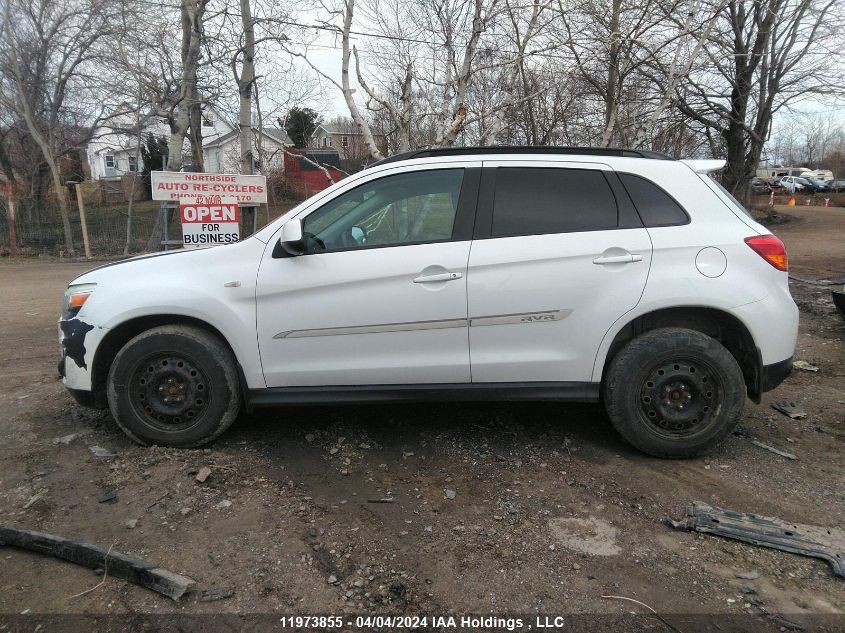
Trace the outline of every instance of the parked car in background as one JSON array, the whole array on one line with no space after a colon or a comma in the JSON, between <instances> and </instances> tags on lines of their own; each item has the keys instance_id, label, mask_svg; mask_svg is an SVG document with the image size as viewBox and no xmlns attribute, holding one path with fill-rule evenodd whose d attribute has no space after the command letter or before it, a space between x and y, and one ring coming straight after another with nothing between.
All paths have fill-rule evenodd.
<instances>
[{"instance_id":1,"label":"parked car in background","mask_svg":"<svg viewBox=\"0 0 845 633\"><path fill-rule=\"evenodd\" d=\"M759 178L753 178L751 184L752 193L756 195L769 195L773 192L772 186L763 180Z\"/></svg>"},{"instance_id":2,"label":"parked car in background","mask_svg":"<svg viewBox=\"0 0 845 633\"><path fill-rule=\"evenodd\" d=\"M814 178L806 178L813 190L817 193L823 193L831 191L831 187L827 184L821 181Z\"/></svg>"},{"instance_id":3,"label":"parked car in background","mask_svg":"<svg viewBox=\"0 0 845 633\"><path fill-rule=\"evenodd\" d=\"M809 187L809 183L804 179L794 176L783 176L778 182L783 188L792 193L802 192Z\"/></svg>"},{"instance_id":4,"label":"parked car in background","mask_svg":"<svg viewBox=\"0 0 845 633\"><path fill-rule=\"evenodd\" d=\"M841 179L837 180L832 180L826 183L830 187L831 191L839 193L845 192L845 180Z\"/></svg>"}]
</instances>

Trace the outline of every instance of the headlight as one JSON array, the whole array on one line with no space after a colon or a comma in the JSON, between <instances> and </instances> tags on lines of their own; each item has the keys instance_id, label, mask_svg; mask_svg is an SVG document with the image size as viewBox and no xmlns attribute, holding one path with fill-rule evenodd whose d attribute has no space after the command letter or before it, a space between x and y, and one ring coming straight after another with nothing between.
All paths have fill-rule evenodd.
<instances>
[{"instance_id":1,"label":"headlight","mask_svg":"<svg viewBox=\"0 0 845 633\"><path fill-rule=\"evenodd\" d=\"M68 288L64 294L62 319L70 319L76 316L95 289L96 284L83 284L73 285Z\"/></svg>"}]
</instances>

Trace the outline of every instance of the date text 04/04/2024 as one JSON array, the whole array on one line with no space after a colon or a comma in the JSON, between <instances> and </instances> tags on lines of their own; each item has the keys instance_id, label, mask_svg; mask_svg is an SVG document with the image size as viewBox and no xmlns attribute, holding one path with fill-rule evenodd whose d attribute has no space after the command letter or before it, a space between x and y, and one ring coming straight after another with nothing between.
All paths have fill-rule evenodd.
<instances>
[{"instance_id":1,"label":"date text 04/04/2024","mask_svg":"<svg viewBox=\"0 0 845 633\"><path fill-rule=\"evenodd\" d=\"M339 616L310 616L285 616L280 619L281 627L306 628L312 627L329 628L351 627L363 629L413 629L433 627L438 628L469 629L495 629L512 631L538 629L552 629L565 626L564 618L552 616L537 616L533 622L517 617L485 616L426 616L386 615L345 617Z\"/></svg>"}]
</instances>

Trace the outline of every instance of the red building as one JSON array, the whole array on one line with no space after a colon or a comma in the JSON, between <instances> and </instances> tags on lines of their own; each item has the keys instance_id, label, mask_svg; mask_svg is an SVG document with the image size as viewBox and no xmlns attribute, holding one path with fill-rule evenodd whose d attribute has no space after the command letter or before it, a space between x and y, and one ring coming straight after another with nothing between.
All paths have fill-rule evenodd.
<instances>
[{"instance_id":1,"label":"red building","mask_svg":"<svg viewBox=\"0 0 845 633\"><path fill-rule=\"evenodd\" d=\"M324 189L343 178L344 174L340 170L340 158L338 152L332 149L300 149L292 148L285 154L284 163L285 176L290 186L302 191L307 197ZM331 179L327 176L327 172L331 175Z\"/></svg>"}]
</instances>

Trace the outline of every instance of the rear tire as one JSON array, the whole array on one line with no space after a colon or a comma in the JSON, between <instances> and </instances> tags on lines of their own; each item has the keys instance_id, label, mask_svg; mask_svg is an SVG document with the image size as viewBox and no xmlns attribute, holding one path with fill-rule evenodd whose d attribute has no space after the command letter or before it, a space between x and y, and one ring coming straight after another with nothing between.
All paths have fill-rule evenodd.
<instances>
[{"instance_id":1,"label":"rear tire","mask_svg":"<svg viewBox=\"0 0 845 633\"><path fill-rule=\"evenodd\" d=\"M696 331L682 328L659 328L645 333L629 342L609 364L603 388L604 402L612 424L624 439L640 450L654 456L668 458L690 458L707 452L733 431L742 414L746 393L742 372L732 354L715 339Z\"/></svg>"},{"instance_id":2,"label":"rear tire","mask_svg":"<svg viewBox=\"0 0 845 633\"><path fill-rule=\"evenodd\" d=\"M234 356L225 342L207 331L192 326L172 325L152 328L129 341L116 356L110 368L107 389L109 408L118 425L130 438L139 443L181 447L196 447L215 439L233 423L239 413L241 400Z\"/></svg>"}]
</instances>

